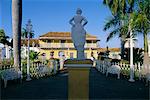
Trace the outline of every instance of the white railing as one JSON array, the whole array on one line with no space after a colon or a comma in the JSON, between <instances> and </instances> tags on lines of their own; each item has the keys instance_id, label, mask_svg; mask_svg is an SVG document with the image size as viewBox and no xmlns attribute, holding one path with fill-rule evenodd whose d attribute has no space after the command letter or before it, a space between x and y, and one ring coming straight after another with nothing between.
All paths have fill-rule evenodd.
<instances>
[{"instance_id":1,"label":"white railing","mask_svg":"<svg viewBox=\"0 0 150 100\"><path fill-rule=\"evenodd\" d=\"M125 75L129 76L130 72L129 73L130 69L130 65L129 64L121 63L123 62L119 63L111 63L108 61L104 61L96 60L96 67L98 71L104 74L106 74L108 68L112 66L113 65L119 65L121 69L121 74L124 75ZM140 78L145 78L146 74L149 73L150 73L150 65L141 65L139 62L138 64L134 64L134 75L139 78L140 81L142 79Z\"/></svg>"},{"instance_id":2,"label":"white railing","mask_svg":"<svg viewBox=\"0 0 150 100\"><path fill-rule=\"evenodd\" d=\"M74 47L73 43L44 43L39 45L41 46L39 47L44 48L74 48ZM85 46L85 48L98 48L96 43L91 44L93 43L86 43Z\"/></svg>"},{"instance_id":3,"label":"white railing","mask_svg":"<svg viewBox=\"0 0 150 100\"><path fill-rule=\"evenodd\" d=\"M5 70L6 69L13 68L13 65L0 65L0 70Z\"/></svg>"},{"instance_id":4,"label":"white railing","mask_svg":"<svg viewBox=\"0 0 150 100\"><path fill-rule=\"evenodd\" d=\"M33 78L37 78L47 75L56 74L58 70L58 62L55 60L49 60L49 64L46 65L41 63L37 63L31 64L30 69L30 76ZM2 77L5 73L10 74L6 72L12 69L15 69L14 66L10 65L1 65L0 74L0 78L2 78ZM21 64L21 73L25 75L26 73L26 66L28 65L24 64ZM23 79L23 75L21 75L22 77Z\"/></svg>"},{"instance_id":5,"label":"white railing","mask_svg":"<svg viewBox=\"0 0 150 100\"><path fill-rule=\"evenodd\" d=\"M33 78L37 78L50 75L52 74L56 74L58 70L58 62L55 60L49 60L49 63L45 65L46 64L41 63L37 63L33 64L32 65L30 68L30 73L31 71L30 76Z\"/></svg>"},{"instance_id":6,"label":"white railing","mask_svg":"<svg viewBox=\"0 0 150 100\"><path fill-rule=\"evenodd\" d=\"M41 63L32 64L30 67L30 76L33 78L39 78L45 76L51 75L52 74L56 74L58 70L58 62L55 60L49 60L49 63L46 65L45 65ZM18 78L22 79L23 77L24 72L26 72L26 70L25 70L27 65L25 64L21 64L21 71L17 71L14 67L10 65L10 66L1 65L2 70L1 68L0 71L0 79L4 80L4 87L8 86L7 85L7 81L10 80L18 79Z\"/></svg>"},{"instance_id":7,"label":"white railing","mask_svg":"<svg viewBox=\"0 0 150 100\"><path fill-rule=\"evenodd\" d=\"M98 48L97 44L95 43L86 43L85 46L85 48Z\"/></svg>"}]
</instances>

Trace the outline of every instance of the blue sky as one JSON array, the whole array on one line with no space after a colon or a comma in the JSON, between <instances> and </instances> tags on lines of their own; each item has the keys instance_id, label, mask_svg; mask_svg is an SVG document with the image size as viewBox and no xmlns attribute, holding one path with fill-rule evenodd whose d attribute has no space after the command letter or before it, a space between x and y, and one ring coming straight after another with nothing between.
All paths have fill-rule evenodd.
<instances>
[{"instance_id":1,"label":"blue sky","mask_svg":"<svg viewBox=\"0 0 150 100\"><path fill-rule=\"evenodd\" d=\"M103 31L104 23L105 25L106 20L111 14L109 10L106 6L104 6L102 2L104 0L23 0L23 10L22 23L22 27L25 27L25 23L26 24L28 19L32 19L33 29L35 33L35 38L36 38L41 35L50 31L65 32L71 31L71 27L68 22L75 14L75 12L77 8L81 8L83 10L83 14L82 15L86 17L88 21L88 23L85 28L87 32L97 36L101 41L100 42L100 47L106 47L107 45L110 47L120 47L120 40L117 35L115 38L114 38L109 41L111 42L106 43L106 39L108 31L106 32ZM3 28L8 36L12 37L12 28L11 24L12 20L11 11L11 0L0 0L0 28ZM143 38L141 35L137 37L138 39L138 41L137 46L142 47L143 47Z\"/></svg>"}]
</instances>

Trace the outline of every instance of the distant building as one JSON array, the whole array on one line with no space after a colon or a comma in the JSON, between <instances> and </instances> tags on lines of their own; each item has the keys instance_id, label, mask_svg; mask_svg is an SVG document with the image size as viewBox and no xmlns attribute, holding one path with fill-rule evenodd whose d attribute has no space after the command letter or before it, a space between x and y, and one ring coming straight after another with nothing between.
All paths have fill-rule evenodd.
<instances>
[{"instance_id":1,"label":"distant building","mask_svg":"<svg viewBox=\"0 0 150 100\"><path fill-rule=\"evenodd\" d=\"M3 44L1 42L0 45L0 59L4 59L6 56L6 52Z\"/></svg>"},{"instance_id":2,"label":"distant building","mask_svg":"<svg viewBox=\"0 0 150 100\"><path fill-rule=\"evenodd\" d=\"M125 48L130 48L130 41L128 41L130 40L126 41L125 46ZM136 47L137 46L136 41L133 40L133 47Z\"/></svg>"},{"instance_id":3,"label":"distant building","mask_svg":"<svg viewBox=\"0 0 150 100\"><path fill-rule=\"evenodd\" d=\"M54 57L57 58L61 58L59 57L63 55L67 58L76 58L77 56L77 54L72 41L71 37L71 33L69 32L48 32L48 33L41 35L39 38L35 39L31 39L30 42L30 46L31 46L30 50L33 49L35 51L39 51L41 55L44 54L45 58L48 59L50 58L50 52L54 52ZM97 51L99 47L99 46L98 42L100 41L97 37L90 34L88 34L86 35L85 52L85 56L86 58L90 58L91 56L92 51L94 56L96 59L98 56ZM22 48L24 44L24 48L28 47L27 46L27 39L22 39ZM33 44L35 45L33 48ZM25 53L26 52L22 53L25 54Z\"/></svg>"},{"instance_id":4,"label":"distant building","mask_svg":"<svg viewBox=\"0 0 150 100\"><path fill-rule=\"evenodd\" d=\"M120 52L120 48L108 48L109 49L107 50L107 48L100 48L98 50L99 55L101 52L101 54L106 52L106 51L109 51L109 56L108 57L112 59L121 59Z\"/></svg>"},{"instance_id":5,"label":"distant building","mask_svg":"<svg viewBox=\"0 0 150 100\"><path fill-rule=\"evenodd\" d=\"M28 39L22 39L21 42L21 46L22 44L21 49L21 56L22 58L26 58L27 57L28 45ZM39 44L39 40L37 39L30 39L30 50L32 50L36 52L40 52Z\"/></svg>"},{"instance_id":6,"label":"distant building","mask_svg":"<svg viewBox=\"0 0 150 100\"><path fill-rule=\"evenodd\" d=\"M10 46L2 44L1 42L0 44L0 59L10 59L11 58L12 50Z\"/></svg>"}]
</instances>

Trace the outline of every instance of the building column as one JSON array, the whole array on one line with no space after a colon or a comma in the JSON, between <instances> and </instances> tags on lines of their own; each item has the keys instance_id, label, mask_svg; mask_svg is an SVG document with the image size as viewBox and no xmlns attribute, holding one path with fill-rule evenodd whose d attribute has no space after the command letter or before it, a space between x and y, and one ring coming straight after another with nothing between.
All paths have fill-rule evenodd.
<instances>
[{"instance_id":1,"label":"building column","mask_svg":"<svg viewBox=\"0 0 150 100\"><path fill-rule=\"evenodd\" d=\"M6 59L9 59L9 55L10 57L9 52L9 46L7 45L5 45L6 51Z\"/></svg>"}]
</instances>

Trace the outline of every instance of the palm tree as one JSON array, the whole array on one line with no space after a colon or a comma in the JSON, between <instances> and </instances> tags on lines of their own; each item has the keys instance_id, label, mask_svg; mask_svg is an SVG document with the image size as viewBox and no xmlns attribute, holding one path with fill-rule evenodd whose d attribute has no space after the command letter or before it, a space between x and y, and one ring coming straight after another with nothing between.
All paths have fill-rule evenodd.
<instances>
[{"instance_id":1,"label":"palm tree","mask_svg":"<svg viewBox=\"0 0 150 100\"><path fill-rule=\"evenodd\" d=\"M27 30L24 28L22 30L21 37L24 38L28 38L28 34ZM34 31L33 31L29 33L30 34L30 38L34 38L34 34L35 36Z\"/></svg>"},{"instance_id":2,"label":"palm tree","mask_svg":"<svg viewBox=\"0 0 150 100\"><path fill-rule=\"evenodd\" d=\"M21 67L21 31L22 17L22 0L12 0L12 25L13 39L13 48L14 62L14 67L17 69L15 70L19 70Z\"/></svg>"},{"instance_id":3,"label":"palm tree","mask_svg":"<svg viewBox=\"0 0 150 100\"><path fill-rule=\"evenodd\" d=\"M124 19L122 22L123 27L125 23L129 23L127 24L128 30L127 28L128 32L127 31L124 33L128 33L132 31L135 35L138 32L142 33L144 38L144 64L147 64L149 62L148 59L148 46L147 35L150 31L150 5L150 1L148 0L104 0L104 4L105 4L109 7L112 12L113 18L106 23L104 30L107 30L113 27L121 27L121 24L119 23L122 19L121 15L123 15L127 16L127 22L124 23ZM109 35L107 39L108 42L110 38L111 38L116 34L122 35L120 34L122 34L120 30L119 33L117 29L114 29ZM124 11L123 9L119 10L119 5L121 5L121 8L124 8ZM120 24L120 26L117 26L117 24ZM121 1L126 1L124 2L119 2ZM119 18L117 17L115 16L119 16ZM133 5L137 4L136 5L136 6ZM125 3L127 4L124 4Z\"/></svg>"},{"instance_id":4,"label":"palm tree","mask_svg":"<svg viewBox=\"0 0 150 100\"><path fill-rule=\"evenodd\" d=\"M134 22L135 26L134 24L136 31L137 31L143 34L144 42L144 64L148 64L149 62L149 61L148 57L149 59L148 54L148 35L150 32L150 8L149 4L150 6L150 1L148 0L140 0L139 3L139 9L137 15L135 15L136 17L135 24Z\"/></svg>"},{"instance_id":5,"label":"palm tree","mask_svg":"<svg viewBox=\"0 0 150 100\"><path fill-rule=\"evenodd\" d=\"M124 15L124 13L126 6L125 0L103 0L103 3L109 7L110 11L111 11L113 16L108 22L108 24L107 22L104 28L105 31L112 27L117 27L115 26L121 27L121 23L124 23L120 20L122 19L122 15ZM113 30L109 35L107 39L107 43L108 42L110 38L114 36L113 34L121 34L118 36L121 36L121 58L123 58L124 54L124 46L125 44L124 39L125 41L124 37L126 36L122 35L120 35L124 33L120 33L118 29L115 29L113 33ZM120 3L122 6L123 7L120 7Z\"/></svg>"},{"instance_id":6,"label":"palm tree","mask_svg":"<svg viewBox=\"0 0 150 100\"><path fill-rule=\"evenodd\" d=\"M22 28L21 37L21 38L26 40L25 43L26 44L27 43L28 33L26 29L24 28ZM35 36L34 31L33 31L29 33L30 37L30 38L34 38L34 34Z\"/></svg>"},{"instance_id":7,"label":"palm tree","mask_svg":"<svg viewBox=\"0 0 150 100\"><path fill-rule=\"evenodd\" d=\"M122 19L117 17L118 16L114 17L112 16L105 25L104 27L104 31L106 31L110 29L114 29L112 30L111 31L108 35L106 42L110 41L110 39L117 35L118 35L121 41L121 57L123 60L124 56L124 51L125 47L124 47L126 42L126 38L127 39L129 34L128 33L128 20L126 14ZM124 24L121 23L125 22L124 23Z\"/></svg>"},{"instance_id":8,"label":"palm tree","mask_svg":"<svg viewBox=\"0 0 150 100\"><path fill-rule=\"evenodd\" d=\"M108 37L107 38L107 43L113 36L114 38L114 35L118 34L119 36L120 38L121 36L121 58L124 58L124 47L128 31L128 24L129 20L128 17L129 19L128 15L129 17L129 12L132 12L133 10L134 0L103 0L103 3L107 6L108 6L111 11L113 16L108 21L105 25L104 28L105 31L113 27L115 29L111 32L110 32Z\"/></svg>"}]
</instances>

